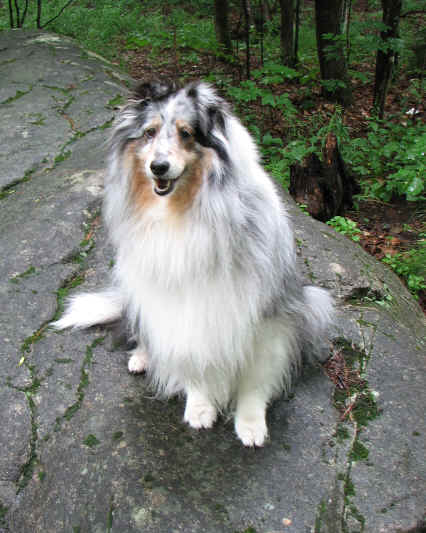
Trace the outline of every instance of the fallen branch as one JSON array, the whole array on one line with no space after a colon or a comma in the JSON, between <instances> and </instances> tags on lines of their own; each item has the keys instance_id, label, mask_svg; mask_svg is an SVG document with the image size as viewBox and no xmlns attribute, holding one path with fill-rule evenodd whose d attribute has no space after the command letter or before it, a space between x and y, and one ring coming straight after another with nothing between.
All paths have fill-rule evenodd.
<instances>
[{"instance_id":1,"label":"fallen branch","mask_svg":"<svg viewBox=\"0 0 426 533\"><path fill-rule=\"evenodd\" d=\"M58 13L58 14L53 17L45 23L42 25L40 24L41 14L41 2L39 2L39 5L40 11L37 18L38 25L36 26L40 29L44 28L49 24L58 18L63 12L74 0L69 0L61 9Z\"/></svg>"}]
</instances>

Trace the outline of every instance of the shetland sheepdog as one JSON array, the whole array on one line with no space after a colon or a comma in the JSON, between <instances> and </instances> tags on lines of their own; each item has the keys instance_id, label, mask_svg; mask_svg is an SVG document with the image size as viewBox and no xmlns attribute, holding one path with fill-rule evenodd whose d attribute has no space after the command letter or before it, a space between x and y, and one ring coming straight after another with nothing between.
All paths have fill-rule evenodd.
<instances>
[{"instance_id":1,"label":"shetland sheepdog","mask_svg":"<svg viewBox=\"0 0 426 533\"><path fill-rule=\"evenodd\" d=\"M111 286L103 292L80 294L72 298L63 317L54 324L56 328L84 328L126 317L138 344L129 358L128 369L134 373L146 372L158 392L168 396L183 393L186 397L184 419L192 428L211 428L221 410L228 408L233 412L236 433L245 446L262 446L267 438L266 409L272 399L289 389L305 354L312 358L320 357L333 309L332 299L324 289L303 285L297 271L293 236L285 208L272 181L261 167L257 150L249 133L211 86L204 83L192 83L182 88L158 82L141 84L117 117L110 143L109 167L105 182L104 217L116 253Z\"/></svg>"}]
</instances>

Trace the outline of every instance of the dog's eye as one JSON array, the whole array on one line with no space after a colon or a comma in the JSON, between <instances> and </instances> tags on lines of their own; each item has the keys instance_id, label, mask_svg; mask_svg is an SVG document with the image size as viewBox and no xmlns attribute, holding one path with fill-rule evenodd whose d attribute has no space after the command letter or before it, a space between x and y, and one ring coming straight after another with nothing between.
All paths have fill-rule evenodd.
<instances>
[{"instance_id":1,"label":"dog's eye","mask_svg":"<svg viewBox=\"0 0 426 533\"><path fill-rule=\"evenodd\" d=\"M156 132L156 129L154 128L149 128L145 130L144 135L146 138L151 139L155 136Z\"/></svg>"},{"instance_id":2,"label":"dog's eye","mask_svg":"<svg viewBox=\"0 0 426 533\"><path fill-rule=\"evenodd\" d=\"M192 135L190 131L186 129L182 129L181 128L180 133L181 138L185 140L190 138Z\"/></svg>"}]
</instances>

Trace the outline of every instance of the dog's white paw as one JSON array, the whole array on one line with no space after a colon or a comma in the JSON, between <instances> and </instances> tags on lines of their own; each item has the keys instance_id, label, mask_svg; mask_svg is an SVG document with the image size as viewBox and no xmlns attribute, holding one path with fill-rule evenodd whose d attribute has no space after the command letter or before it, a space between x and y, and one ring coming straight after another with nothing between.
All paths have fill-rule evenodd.
<instances>
[{"instance_id":1,"label":"dog's white paw","mask_svg":"<svg viewBox=\"0 0 426 533\"><path fill-rule=\"evenodd\" d=\"M196 429L205 428L211 428L216 420L217 416L217 409L207 400L203 398L192 398L188 395L184 416L184 421L188 423L192 427Z\"/></svg>"},{"instance_id":2,"label":"dog's white paw","mask_svg":"<svg viewBox=\"0 0 426 533\"><path fill-rule=\"evenodd\" d=\"M144 349L140 348L135 348L131 353L128 363L128 369L130 373L142 373L147 369L148 365L148 358L147 354Z\"/></svg>"},{"instance_id":3,"label":"dog's white paw","mask_svg":"<svg viewBox=\"0 0 426 533\"><path fill-rule=\"evenodd\" d=\"M259 447L263 446L268 434L266 423L264 416L263 415L258 417L247 417L237 416L235 420L235 428L237 435L245 446L251 447L255 446Z\"/></svg>"}]
</instances>

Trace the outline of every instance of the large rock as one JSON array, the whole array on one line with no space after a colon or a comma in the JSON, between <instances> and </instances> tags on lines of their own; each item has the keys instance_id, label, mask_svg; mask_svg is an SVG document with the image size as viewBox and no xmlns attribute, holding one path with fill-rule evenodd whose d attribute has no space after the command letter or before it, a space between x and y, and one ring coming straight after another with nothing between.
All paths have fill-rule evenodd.
<instances>
[{"instance_id":1,"label":"large rock","mask_svg":"<svg viewBox=\"0 0 426 533\"><path fill-rule=\"evenodd\" d=\"M301 268L309 280L334 290L339 302L332 363L327 375L323 368L306 368L291 399L277 401L269 411L270 441L263 449L245 449L234 435L231 421L223 419L210 431L195 432L182 423L183 400L162 401L153 399L142 378L127 374L125 351L112 348L111 332L101 328L78 332L53 333L47 326L61 310L63 298L78 286L91 289L107 283L112 255L99 217L105 140L116 103L125 95L125 76L109 63L89 55L68 39L44 33L14 31L0 33L0 129L1 239L0 288L1 307L0 440L0 530L15 532L223 532L394 532L422 526L425 500L425 456L424 319L419 307L396 277L355 244L305 215L288 199L295 226Z\"/></svg>"}]
</instances>

